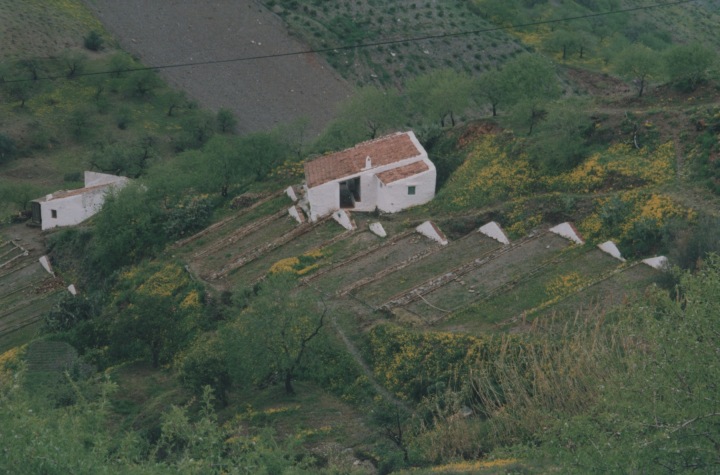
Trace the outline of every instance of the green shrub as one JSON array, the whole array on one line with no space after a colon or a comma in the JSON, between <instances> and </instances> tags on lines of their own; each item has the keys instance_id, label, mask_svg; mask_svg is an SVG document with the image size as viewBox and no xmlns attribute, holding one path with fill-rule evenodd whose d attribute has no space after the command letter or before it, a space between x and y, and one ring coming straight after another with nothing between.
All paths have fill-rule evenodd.
<instances>
[{"instance_id":1,"label":"green shrub","mask_svg":"<svg viewBox=\"0 0 720 475\"><path fill-rule=\"evenodd\" d=\"M104 41L101 35L96 31L92 30L88 35L84 37L84 47L89 50L94 51L98 51L102 48Z\"/></svg>"},{"instance_id":2,"label":"green shrub","mask_svg":"<svg viewBox=\"0 0 720 475\"><path fill-rule=\"evenodd\" d=\"M96 310L91 302L87 297L65 293L58 303L50 311L45 317L45 324L48 329L52 331L59 332L70 330L80 322L88 320L94 316Z\"/></svg>"},{"instance_id":3,"label":"green shrub","mask_svg":"<svg viewBox=\"0 0 720 475\"><path fill-rule=\"evenodd\" d=\"M131 110L126 107L121 107L115 117L116 124L119 129L123 130L127 129L128 126L131 122Z\"/></svg>"},{"instance_id":4,"label":"green shrub","mask_svg":"<svg viewBox=\"0 0 720 475\"><path fill-rule=\"evenodd\" d=\"M89 110L83 108L72 112L68 120L69 130L74 139L78 141L83 141L89 138L92 134L94 128Z\"/></svg>"},{"instance_id":5,"label":"green shrub","mask_svg":"<svg viewBox=\"0 0 720 475\"><path fill-rule=\"evenodd\" d=\"M142 186L131 185L126 187L117 194L109 196L106 200L102 210L95 218L95 235L94 244L91 250L95 264L103 275L109 275L124 266L138 262L143 259L154 255L166 243L163 231L162 209Z\"/></svg>"},{"instance_id":6,"label":"green shrub","mask_svg":"<svg viewBox=\"0 0 720 475\"><path fill-rule=\"evenodd\" d=\"M165 214L163 228L167 237L171 239L176 239L193 233L203 228L209 224L212 213L212 207L210 201L207 196L195 196L185 195L174 205L167 208Z\"/></svg>"},{"instance_id":7,"label":"green shrub","mask_svg":"<svg viewBox=\"0 0 720 475\"><path fill-rule=\"evenodd\" d=\"M210 387L218 401L224 405L227 401L227 392L231 384L231 380L222 346L215 337L207 335L197 339L185 353L180 356L178 366L180 376L184 386L197 395L201 395L206 385Z\"/></svg>"},{"instance_id":8,"label":"green shrub","mask_svg":"<svg viewBox=\"0 0 720 475\"><path fill-rule=\"evenodd\" d=\"M712 65L717 61L718 57L716 52L708 47L698 43L690 43L692 44L677 45L669 49L664 55L666 71L671 83L677 88L684 92L691 92L708 79Z\"/></svg>"},{"instance_id":9,"label":"green shrub","mask_svg":"<svg viewBox=\"0 0 720 475\"><path fill-rule=\"evenodd\" d=\"M597 404L583 414L570 418L561 418L537 432L539 445L534 455L550 459L554 466L571 468L576 473L715 473L718 469L717 446L718 421L717 398L720 368L717 364L717 310L719 302L720 265L715 255L699 273L682 275L679 288L670 295L658 290L648 292L644 298L622 312L616 339L620 363L603 384L588 388L587 394L596 398ZM583 345L581 354L591 349L590 345Z\"/></svg>"},{"instance_id":10,"label":"green shrub","mask_svg":"<svg viewBox=\"0 0 720 475\"><path fill-rule=\"evenodd\" d=\"M180 264L161 262L151 262L147 261L119 275L112 291L113 299L105 309L102 320L98 325L104 327L108 334L107 346L109 355L116 361L126 361L133 358L148 358L154 367L171 363L179 352L185 349L198 330L203 316L202 297L202 289Z\"/></svg>"},{"instance_id":11,"label":"green shrub","mask_svg":"<svg viewBox=\"0 0 720 475\"><path fill-rule=\"evenodd\" d=\"M14 140L6 135L1 133L0 134L0 165L9 161L16 156L17 148Z\"/></svg>"}]
</instances>

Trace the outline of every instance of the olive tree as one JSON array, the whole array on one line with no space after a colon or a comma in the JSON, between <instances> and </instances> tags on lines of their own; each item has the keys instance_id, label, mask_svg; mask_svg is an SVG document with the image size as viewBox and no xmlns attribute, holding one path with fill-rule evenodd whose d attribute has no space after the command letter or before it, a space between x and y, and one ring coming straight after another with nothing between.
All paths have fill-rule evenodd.
<instances>
[{"instance_id":1,"label":"olive tree","mask_svg":"<svg viewBox=\"0 0 720 475\"><path fill-rule=\"evenodd\" d=\"M653 51L649 48L640 44L633 44L626 48L620 53L615 61L615 68L618 73L625 78L633 81L638 91L638 97L642 97L644 91L649 80L658 75L661 70L661 63L659 53Z\"/></svg>"},{"instance_id":2,"label":"olive tree","mask_svg":"<svg viewBox=\"0 0 720 475\"><path fill-rule=\"evenodd\" d=\"M288 395L296 394L293 381L309 355L309 349L324 328L327 310L322 301L313 301L309 293L293 293L294 279L290 274L285 273L272 276L263 283L256 297L251 300L250 304L232 323L224 334L227 354L234 359L229 366L236 373L233 379L237 381L248 379L258 384L278 376L283 382L285 390Z\"/></svg>"},{"instance_id":3,"label":"olive tree","mask_svg":"<svg viewBox=\"0 0 720 475\"><path fill-rule=\"evenodd\" d=\"M537 54L524 54L507 63L503 73L508 80L509 98L514 107L513 115L510 120L517 127L528 127L528 135L531 135L536 125L547 116L545 106L548 102L558 97L561 91L553 63L542 56Z\"/></svg>"},{"instance_id":4,"label":"olive tree","mask_svg":"<svg viewBox=\"0 0 720 475\"><path fill-rule=\"evenodd\" d=\"M678 89L688 92L692 92L702 83L708 79L710 70L716 63L718 59L717 53L713 50L705 46L698 43L693 43L684 45L678 45L669 49L664 55L666 72L667 72L670 82L675 85Z\"/></svg>"}]
</instances>

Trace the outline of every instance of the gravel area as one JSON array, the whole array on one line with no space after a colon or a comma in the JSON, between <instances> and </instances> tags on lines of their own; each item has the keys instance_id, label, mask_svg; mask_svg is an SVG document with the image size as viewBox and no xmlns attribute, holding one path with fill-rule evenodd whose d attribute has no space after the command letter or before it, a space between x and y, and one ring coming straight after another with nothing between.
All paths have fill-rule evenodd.
<instances>
[{"instance_id":1,"label":"gravel area","mask_svg":"<svg viewBox=\"0 0 720 475\"><path fill-rule=\"evenodd\" d=\"M217 61L308 50L308 46L290 36L280 18L253 0L84 0L87 5L104 25L119 41L123 49L137 56L148 66ZM304 117L309 120L309 131L314 137L333 118L339 103L351 95L353 89L317 54L290 56L163 69L160 74L172 85L185 91L202 106L214 110L224 107L234 111L238 119L238 132L243 133L268 130L280 124Z\"/></svg>"}]
</instances>

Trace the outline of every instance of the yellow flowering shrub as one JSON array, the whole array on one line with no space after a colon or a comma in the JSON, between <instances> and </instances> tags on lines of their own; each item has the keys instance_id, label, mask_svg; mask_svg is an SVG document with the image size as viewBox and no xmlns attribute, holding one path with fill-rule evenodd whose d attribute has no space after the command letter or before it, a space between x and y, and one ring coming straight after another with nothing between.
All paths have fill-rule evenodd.
<instances>
[{"instance_id":1,"label":"yellow flowering shrub","mask_svg":"<svg viewBox=\"0 0 720 475\"><path fill-rule=\"evenodd\" d=\"M532 206L532 201L524 198L520 198L512 203L509 211L507 215L507 221L508 223L507 230L511 236L521 236L525 235L534 228L538 226L543 222L543 213L535 212ZM527 207L529 203L531 206Z\"/></svg>"},{"instance_id":2,"label":"yellow flowering shrub","mask_svg":"<svg viewBox=\"0 0 720 475\"><path fill-rule=\"evenodd\" d=\"M270 174L273 177L291 179L300 178L304 176L304 163L293 160L287 160L280 165L272 170Z\"/></svg>"},{"instance_id":3,"label":"yellow flowering shrub","mask_svg":"<svg viewBox=\"0 0 720 475\"><path fill-rule=\"evenodd\" d=\"M167 264L161 269L153 274L137 288L137 292L155 296L163 296L167 297L171 296L177 292L179 288L187 284L188 278L186 272L180 266L173 264Z\"/></svg>"},{"instance_id":4,"label":"yellow flowering shrub","mask_svg":"<svg viewBox=\"0 0 720 475\"><path fill-rule=\"evenodd\" d=\"M455 209L485 205L503 199L521 195L527 192L533 181L533 175L529 163L525 157L510 159L505 151L501 149L493 136L483 136L468 155L465 161L450 178L448 183L439 193L437 199L438 203Z\"/></svg>"},{"instance_id":5,"label":"yellow flowering shrub","mask_svg":"<svg viewBox=\"0 0 720 475\"><path fill-rule=\"evenodd\" d=\"M128 308L132 308L135 300L144 296L160 298L167 301L172 307L183 311L182 313L189 315L199 315L202 310L202 290L183 267L175 263L167 263L147 262L137 266L133 267L121 274L115 295L116 302L127 302Z\"/></svg>"},{"instance_id":6,"label":"yellow flowering shrub","mask_svg":"<svg viewBox=\"0 0 720 475\"><path fill-rule=\"evenodd\" d=\"M674 219L691 220L695 219L695 212L676 203L669 196L658 193L652 193L642 190L632 190L619 193L609 197L602 197L595 200L593 212L578 224L582 234L590 241L598 241L611 239L617 242L637 240L638 230L642 227L645 233L655 231L660 232Z\"/></svg>"},{"instance_id":7,"label":"yellow flowering shrub","mask_svg":"<svg viewBox=\"0 0 720 475\"><path fill-rule=\"evenodd\" d=\"M15 347L1 354L0 355L0 388L7 388L12 385L14 376L16 371L21 365L21 359L26 347L22 346Z\"/></svg>"},{"instance_id":8,"label":"yellow flowering shrub","mask_svg":"<svg viewBox=\"0 0 720 475\"><path fill-rule=\"evenodd\" d=\"M586 281L578 272L572 272L567 274L558 276L551 280L546 286L546 293L552 297L561 297L571 293L586 283Z\"/></svg>"},{"instance_id":9,"label":"yellow flowering shrub","mask_svg":"<svg viewBox=\"0 0 720 475\"><path fill-rule=\"evenodd\" d=\"M603 233L603 222L596 211L588 216L578 224L578 228L582 235L589 241L593 241L599 238Z\"/></svg>"},{"instance_id":10,"label":"yellow flowering shrub","mask_svg":"<svg viewBox=\"0 0 720 475\"><path fill-rule=\"evenodd\" d=\"M548 177L544 179L546 185L553 189L586 192L616 186L626 186L625 182L641 184L664 184L673 178L675 154L673 142L667 142L652 150L647 147L638 150L628 144L614 144L604 151L593 155L572 170L557 176Z\"/></svg>"},{"instance_id":11,"label":"yellow flowering shrub","mask_svg":"<svg viewBox=\"0 0 720 475\"><path fill-rule=\"evenodd\" d=\"M444 332L414 332L388 324L376 326L370 333L370 342L374 372L399 398L418 401L433 391L436 385L453 385L460 382L467 374L471 366L475 367L482 366L501 351L501 343L500 338L491 337L481 338L466 335ZM511 339L515 347L522 346L520 339L512 336L504 339Z\"/></svg>"},{"instance_id":12,"label":"yellow flowering shrub","mask_svg":"<svg viewBox=\"0 0 720 475\"><path fill-rule=\"evenodd\" d=\"M294 273L296 267L299 263L299 258L294 256L288 258L282 259L274 263L271 267L269 272L272 274L283 273Z\"/></svg>"},{"instance_id":13,"label":"yellow flowering shrub","mask_svg":"<svg viewBox=\"0 0 720 475\"><path fill-rule=\"evenodd\" d=\"M305 253L298 257L295 256L279 260L272 265L269 271L270 274L287 273L293 273L299 276L305 275L320 266L320 262L317 261L324 257L323 251L320 249L314 249Z\"/></svg>"},{"instance_id":14,"label":"yellow flowering shrub","mask_svg":"<svg viewBox=\"0 0 720 475\"><path fill-rule=\"evenodd\" d=\"M427 394L427 387L439 381L445 382L456 376L466 357L469 348L477 338L447 333L414 333L401 328L389 325L383 325L374 328L369 336L373 353L374 371L400 398L419 400Z\"/></svg>"},{"instance_id":15,"label":"yellow flowering shrub","mask_svg":"<svg viewBox=\"0 0 720 475\"><path fill-rule=\"evenodd\" d=\"M431 471L435 473L444 473L471 472L479 470L505 467L512 464L517 463L517 459L497 459L493 460L484 460L466 461L453 463L432 467Z\"/></svg>"},{"instance_id":16,"label":"yellow flowering shrub","mask_svg":"<svg viewBox=\"0 0 720 475\"><path fill-rule=\"evenodd\" d=\"M667 196L657 194L653 194L646 200L639 200L636 204L636 215L638 219L651 219L656 221L660 225L665 224L669 219L677 217L684 217L689 213L682 207L673 202L672 199Z\"/></svg>"},{"instance_id":17,"label":"yellow flowering shrub","mask_svg":"<svg viewBox=\"0 0 720 475\"><path fill-rule=\"evenodd\" d=\"M200 309L200 296L198 290L191 290L185 297L181 302L180 307L184 309Z\"/></svg>"}]
</instances>

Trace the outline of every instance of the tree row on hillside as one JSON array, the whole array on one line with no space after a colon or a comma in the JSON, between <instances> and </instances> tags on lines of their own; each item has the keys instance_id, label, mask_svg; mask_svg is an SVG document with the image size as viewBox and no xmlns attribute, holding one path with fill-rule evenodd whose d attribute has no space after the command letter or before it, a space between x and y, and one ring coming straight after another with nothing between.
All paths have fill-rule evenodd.
<instances>
[{"instance_id":1,"label":"tree row on hillside","mask_svg":"<svg viewBox=\"0 0 720 475\"><path fill-rule=\"evenodd\" d=\"M620 52L614 62L615 67L618 73L625 78L632 81L638 90L638 96L641 98L650 80L664 79L683 92L692 92L701 84L711 78L711 71L718 66L717 62L719 58L716 53L707 47L699 44L678 45L670 48L662 53L655 51L641 44L636 43L628 46Z\"/></svg>"}]
</instances>

